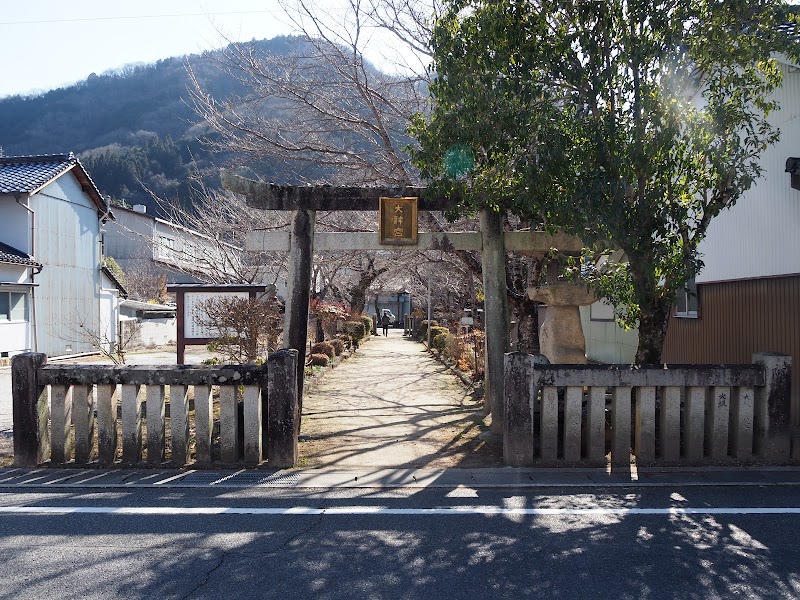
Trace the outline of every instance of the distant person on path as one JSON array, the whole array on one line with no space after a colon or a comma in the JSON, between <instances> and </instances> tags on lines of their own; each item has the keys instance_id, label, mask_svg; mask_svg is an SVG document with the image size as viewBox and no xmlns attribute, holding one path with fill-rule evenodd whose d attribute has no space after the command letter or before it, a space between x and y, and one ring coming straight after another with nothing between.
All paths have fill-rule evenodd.
<instances>
[{"instance_id":1,"label":"distant person on path","mask_svg":"<svg viewBox=\"0 0 800 600\"><path fill-rule=\"evenodd\" d=\"M384 313L381 319L381 322L383 330L383 334L384 336L388 336L388 328L390 323L390 319L388 315L389 314Z\"/></svg>"}]
</instances>

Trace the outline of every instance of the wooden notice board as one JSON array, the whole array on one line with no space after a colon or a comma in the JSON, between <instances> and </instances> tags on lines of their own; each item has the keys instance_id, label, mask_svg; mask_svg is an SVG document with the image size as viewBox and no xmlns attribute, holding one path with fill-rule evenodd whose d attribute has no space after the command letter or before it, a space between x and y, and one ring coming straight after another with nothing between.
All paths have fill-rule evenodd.
<instances>
[{"instance_id":1,"label":"wooden notice board","mask_svg":"<svg viewBox=\"0 0 800 600\"><path fill-rule=\"evenodd\" d=\"M219 332L205 326L201 321L198 308L201 303L209 299L222 297L255 298L260 294L275 294L274 286L250 284L171 284L167 286L167 291L176 294L177 313L177 364L184 364L186 345L205 345L220 338Z\"/></svg>"},{"instance_id":2,"label":"wooden notice board","mask_svg":"<svg viewBox=\"0 0 800 600\"><path fill-rule=\"evenodd\" d=\"M381 197L379 202L380 244L387 245L416 245L418 237L418 197L393 198Z\"/></svg>"}]
</instances>

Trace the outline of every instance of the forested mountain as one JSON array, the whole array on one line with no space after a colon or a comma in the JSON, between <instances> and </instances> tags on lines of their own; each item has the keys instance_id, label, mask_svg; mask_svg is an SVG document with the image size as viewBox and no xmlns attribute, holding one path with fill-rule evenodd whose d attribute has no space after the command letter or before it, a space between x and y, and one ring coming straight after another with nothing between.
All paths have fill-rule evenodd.
<instances>
[{"instance_id":1,"label":"forested mountain","mask_svg":"<svg viewBox=\"0 0 800 600\"><path fill-rule=\"evenodd\" d=\"M188 90L189 80L184 61L188 61L197 77L213 96L222 97L242 91L238 82L218 68L214 60L220 54L213 53L161 60L154 64L128 66L116 71L90 75L84 82L32 96L13 96L0 99L0 147L5 155L25 155L76 152L104 195L133 204L142 203L155 208L144 186L161 197L178 197L185 203L189 197L189 174L196 171L207 178L210 185L217 186L216 173L229 157L210 153L197 139L205 133L205 127L190 106ZM278 37L271 40L253 41L259 52L278 54L286 53L293 40L287 37Z\"/></svg>"}]
</instances>

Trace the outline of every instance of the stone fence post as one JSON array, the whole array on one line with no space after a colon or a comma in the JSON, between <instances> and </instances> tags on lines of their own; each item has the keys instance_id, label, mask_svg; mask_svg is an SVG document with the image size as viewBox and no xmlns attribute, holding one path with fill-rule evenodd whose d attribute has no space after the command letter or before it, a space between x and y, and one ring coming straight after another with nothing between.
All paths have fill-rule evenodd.
<instances>
[{"instance_id":1,"label":"stone fence post","mask_svg":"<svg viewBox=\"0 0 800 600\"><path fill-rule=\"evenodd\" d=\"M538 389L535 383L535 365L545 365L550 363L544 355L531 355L521 352L505 353L504 372L504 401L503 444L504 461L507 466L522 467L534 465L534 410Z\"/></svg>"},{"instance_id":2,"label":"stone fence post","mask_svg":"<svg viewBox=\"0 0 800 600\"><path fill-rule=\"evenodd\" d=\"M42 353L23 353L12 357L12 392L14 465L20 467L33 467L50 458L50 442L48 430L49 410L47 396L38 379L39 368L46 363L46 355Z\"/></svg>"},{"instance_id":3,"label":"stone fence post","mask_svg":"<svg viewBox=\"0 0 800 600\"><path fill-rule=\"evenodd\" d=\"M268 467L277 469L290 468L296 465L298 456L298 440L300 421L298 394L298 370L297 366L299 354L296 349L283 349L270 354L267 361L268 381L268 430L267 451Z\"/></svg>"},{"instance_id":4,"label":"stone fence post","mask_svg":"<svg viewBox=\"0 0 800 600\"><path fill-rule=\"evenodd\" d=\"M754 353L753 363L764 367L765 385L755 388L754 426L755 450L757 456L780 462L790 459L791 443L791 382L792 356L775 353Z\"/></svg>"}]
</instances>

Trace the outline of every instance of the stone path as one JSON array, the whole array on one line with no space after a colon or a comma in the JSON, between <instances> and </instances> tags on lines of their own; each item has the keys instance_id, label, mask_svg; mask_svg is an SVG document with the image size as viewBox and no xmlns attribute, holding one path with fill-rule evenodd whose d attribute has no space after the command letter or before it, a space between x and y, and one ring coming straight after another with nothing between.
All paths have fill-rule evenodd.
<instances>
[{"instance_id":1,"label":"stone path","mask_svg":"<svg viewBox=\"0 0 800 600\"><path fill-rule=\"evenodd\" d=\"M482 401L473 398L472 392L443 366L428 356L421 344L402 337L402 330L390 330L389 337L374 336L353 356L325 374L321 381L305 392L300 445L300 468L336 467L347 468L363 467L474 468L502 466L502 443L488 431L489 416L483 416Z\"/></svg>"}]
</instances>

